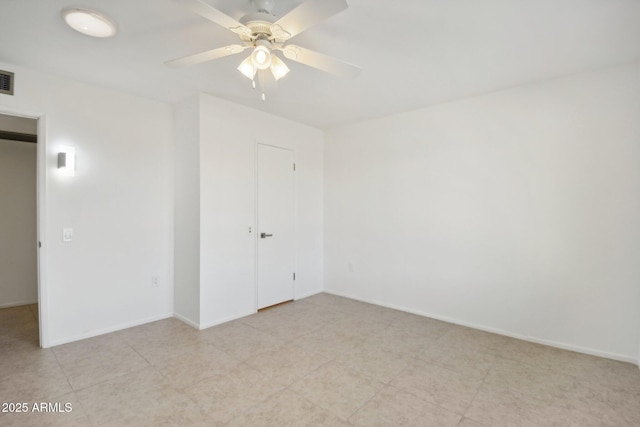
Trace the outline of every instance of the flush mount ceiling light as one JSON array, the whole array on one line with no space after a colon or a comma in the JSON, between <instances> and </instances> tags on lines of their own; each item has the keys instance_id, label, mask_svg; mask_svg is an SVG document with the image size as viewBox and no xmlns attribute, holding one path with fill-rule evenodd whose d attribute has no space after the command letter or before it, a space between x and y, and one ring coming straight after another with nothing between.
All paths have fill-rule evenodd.
<instances>
[{"instance_id":1,"label":"flush mount ceiling light","mask_svg":"<svg viewBox=\"0 0 640 427\"><path fill-rule=\"evenodd\" d=\"M256 12L247 14L238 21L210 5L203 0L175 0L183 4L194 12L236 34L242 43L218 48L165 62L168 66L179 67L188 66L218 59L250 49L252 53L239 65L238 70L252 82L252 87L256 87L255 81L257 75L263 102L268 87L273 87L277 81L289 73L289 68L282 59L277 56L277 52L285 58L344 78L355 78L360 71L359 67L311 50L289 43L290 39L309 28L348 8L346 0L306 0L280 18L273 15L276 0L251 0Z\"/></svg>"},{"instance_id":2,"label":"flush mount ceiling light","mask_svg":"<svg viewBox=\"0 0 640 427\"><path fill-rule=\"evenodd\" d=\"M116 24L110 19L101 13L85 9L73 8L69 8L62 11L63 20L73 29L81 33L92 37L103 38L110 37L116 34Z\"/></svg>"}]
</instances>

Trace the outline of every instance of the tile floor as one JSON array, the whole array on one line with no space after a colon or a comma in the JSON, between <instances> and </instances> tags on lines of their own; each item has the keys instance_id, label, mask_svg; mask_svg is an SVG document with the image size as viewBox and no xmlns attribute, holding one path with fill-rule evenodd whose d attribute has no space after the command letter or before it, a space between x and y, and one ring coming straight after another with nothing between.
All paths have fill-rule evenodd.
<instances>
[{"instance_id":1,"label":"tile floor","mask_svg":"<svg viewBox=\"0 0 640 427\"><path fill-rule=\"evenodd\" d=\"M28 402L30 412L35 402L71 403L73 411L68 413L0 413L1 426L286 426L460 426L469 427L520 426L640 426L640 371L636 366L537 345L326 294L321 294L199 332L173 318L49 349L38 349L35 306L26 306L0 310L0 402Z\"/></svg>"}]
</instances>

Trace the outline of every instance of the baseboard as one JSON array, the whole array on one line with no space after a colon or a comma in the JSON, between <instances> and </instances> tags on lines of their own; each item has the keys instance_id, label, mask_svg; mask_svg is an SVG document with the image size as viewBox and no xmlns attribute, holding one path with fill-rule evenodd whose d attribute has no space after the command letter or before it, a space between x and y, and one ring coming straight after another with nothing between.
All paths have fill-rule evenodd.
<instances>
[{"instance_id":1,"label":"baseboard","mask_svg":"<svg viewBox=\"0 0 640 427\"><path fill-rule=\"evenodd\" d=\"M309 297L325 292L322 290L316 290L318 291L314 291L307 293L295 296L295 301L296 301Z\"/></svg>"},{"instance_id":2,"label":"baseboard","mask_svg":"<svg viewBox=\"0 0 640 427\"><path fill-rule=\"evenodd\" d=\"M184 316L174 312L173 316L179 320L196 329L199 330L201 329L199 323L196 322Z\"/></svg>"},{"instance_id":3,"label":"baseboard","mask_svg":"<svg viewBox=\"0 0 640 427\"><path fill-rule=\"evenodd\" d=\"M618 354L557 342L519 334L470 322L467 322L445 316L438 315L397 305L385 303L379 301L361 298L341 292L325 289L326 293L372 304L389 308L438 320L446 322L508 337L561 349L594 356L615 360L634 364L640 368L640 359L638 359Z\"/></svg>"},{"instance_id":4,"label":"baseboard","mask_svg":"<svg viewBox=\"0 0 640 427\"><path fill-rule=\"evenodd\" d=\"M251 311L244 314L235 315L230 317L215 321L206 323L200 325L199 329L202 330L215 326L235 320L252 315L256 313L255 311Z\"/></svg>"},{"instance_id":5,"label":"baseboard","mask_svg":"<svg viewBox=\"0 0 640 427\"><path fill-rule=\"evenodd\" d=\"M0 304L0 309L15 307L27 305L37 304L39 302L36 300L34 301L26 301L18 302L6 303Z\"/></svg>"},{"instance_id":6,"label":"baseboard","mask_svg":"<svg viewBox=\"0 0 640 427\"><path fill-rule=\"evenodd\" d=\"M169 314L164 314L116 326L86 333L58 340L52 340L47 347L52 347L77 341L98 336L141 325L173 317L173 313L167 313Z\"/></svg>"}]
</instances>

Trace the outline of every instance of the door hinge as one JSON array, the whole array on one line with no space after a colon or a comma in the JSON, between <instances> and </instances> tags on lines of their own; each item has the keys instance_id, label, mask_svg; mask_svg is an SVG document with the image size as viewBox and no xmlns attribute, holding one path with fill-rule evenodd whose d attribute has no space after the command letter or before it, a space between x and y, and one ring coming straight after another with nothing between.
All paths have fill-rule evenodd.
<instances>
[{"instance_id":1,"label":"door hinge","mask_svg":"<svg viewBox=\"0 0 640 427\"><path fill-rule=\"evenodd\" d=\"M293 275L293 279L295 282L296 278L296 274L294 271Z\"/></svg>"},{"instance_id":2,"label":"door hinge","mask_svg":"<svg viewBox=\"0 0 640 427\"><path fill-rule=\"evenodd\" d=\"M296 165L297 164L293 163L293 170L296 171Z\"/></svg>"}]
</instances>

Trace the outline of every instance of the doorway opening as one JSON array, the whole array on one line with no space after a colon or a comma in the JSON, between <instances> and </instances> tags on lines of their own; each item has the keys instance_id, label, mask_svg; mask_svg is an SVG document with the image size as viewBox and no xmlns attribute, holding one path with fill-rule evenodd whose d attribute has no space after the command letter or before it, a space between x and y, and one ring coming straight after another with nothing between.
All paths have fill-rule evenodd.
<instances>
[{"instance_id":1,"label":"doorway opening","mask_svg":"<svg viewBox=\"0 0 640 427\"><path fill-rule=\"evenodd\" d=\"M40 346L40 342L38 234L38 167L39 163L38 134L38 119L28 117L0 114L0 198L2 205L0 212L0 336L9 343L21 343Z\"/></svg>"}]
</instances>

